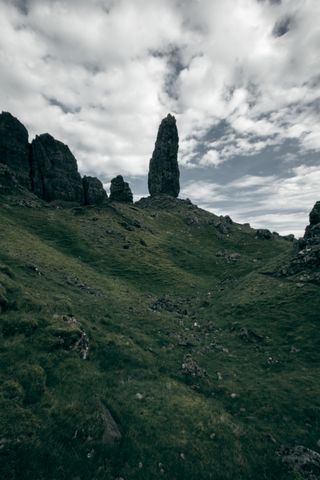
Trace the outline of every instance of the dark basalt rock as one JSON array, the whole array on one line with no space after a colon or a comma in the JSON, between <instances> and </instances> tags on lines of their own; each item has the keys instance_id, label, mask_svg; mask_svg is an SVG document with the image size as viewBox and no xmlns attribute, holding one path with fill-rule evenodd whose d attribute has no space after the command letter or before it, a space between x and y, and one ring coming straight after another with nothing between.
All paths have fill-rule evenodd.
<instances>
[{"instance_id":1,"label":"dark basalt rock","mask_svg":"<svg viewBox=\"0 0 320 480\"><path fill-rule=\"evenodd\" d=\"M178 197L180 189L179 179L180 175L177 158L179 145L179 140L175 117L169 114L166 118L162 120L159 128L154 151L149 166L148 185L149 191L151 196L162 194L166 194L174 197Z\"/></svg>"},{"instance_id":2,"label":"dark basalt rock","mask_svg":"<svg viewBox=\"0 0 320 480\"><path fill-rule=\"evenodd\" d=\"M291 276L299 274L299 280L303 282L311 282L320 284L320 202L317 202L314 206L310 214L310 223L306 228L304 237L294 244L294 254L289 263L280 269L280 276Z\"/></svg>"},{"instance_id":3,"label":"dark basalt rock","mask_svg":"<svg viewBox=\"0 0 320 480\"><path fill-rule=\"evenodd\" d=\"M84 203L87 205L100 205L106 202L108 198L106 191L104 190L102 182L98 178L90 176L84 176L82 180L83 181L84 195Z\"/></svg>"},{"instance_id":4,"label":"dark basalt rock","mask_svg":"<svg viewBox=\"0 0 320 480\"><path fill-rule=\"evenodd\" d=\"M255 238L258 239L272 240L274 237L270 230L266 229L257 229L256 232Z\"/></svg>"},{"instance_id":5,"label":"dark basalt rock","mask_svg":"<svg viewBox=\"0 0 320 480\"><path fill-rule=\"evenodd\" d=\"M28 141L28 132L21 122L9 113L3 111L0 115L0 163L8 166L14 173L20 185L30 189L31 184L30 179L29 144Z\"/></svg>"},{"instance_id":6,"label":"dark basalt rock","mask_svg":"<svg viewBox=\"0 0 320 480\"><path fill-rule=\"evenodd\" d=\"M0 193L8 194L13 193L14 193L19 190L19 184L17 179L14 173L7 165L3 164L0 163Z\"/></svg>"},{"instance_id":7,"label":"dark basalt rock","mask_svg":"<svg viewBox=\"0 0 320 480\"><path fill-rule=\"evenodd\" d=\"M124 181L123 177L119 175L111 180L110 195L109 199L112 201L127 203L133 203L133 196L130 187L128 183Z\"/></svg>"},{"instance_id":8,"label":"dark basalt rock","mask_svg":"<svg viewBox=\"0 0 320 480\"><path fill-rule=\"evenodd\" d=\"M33 184L33 190L36 195L47 201L59 200L84 203L84 196L82 180L77 167L77 162L67 145L55 139L50 134L42 134L34 139L32 143L32 169L31 169Z\"/></svg>"},{"instance_id":9,"label":"dark basalt rock","mask_svg":"<svg viewBox=\"0 0 320 480\"><path fill-rule=\"evenodd\" d=\"M309 215L310 225L315 225L320 223L320 201L317 201Z\"/></svg>"}]
</instances>

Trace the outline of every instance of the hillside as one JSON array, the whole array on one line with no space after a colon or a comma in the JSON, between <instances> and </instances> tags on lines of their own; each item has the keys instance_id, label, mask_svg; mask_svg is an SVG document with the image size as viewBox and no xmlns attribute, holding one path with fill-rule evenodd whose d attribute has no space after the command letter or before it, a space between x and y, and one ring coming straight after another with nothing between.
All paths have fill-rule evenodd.
<instances>
[{"instance_id":1,"label":"hillside","mask_svg":"<svg viewBox=\"0 0 320 480\"><path fill-rule=\"evenodd\" d=\"M319 284L300 281L298 277L281 277L273 274L292 256L293 243L280 237L262 238L247 225L241 226L198 209L188 202L165 197L143 200L134 205L114 202L101 206L66 206L63 202L48 204L30 194L1 195L0 218L1 392L0 478L11 480L157 479L267 479L318 478L319 422L320 397L319 376ZM315 458L291 471L289 458L297 444L311 449Z\"/></svg>"}]
</instances>

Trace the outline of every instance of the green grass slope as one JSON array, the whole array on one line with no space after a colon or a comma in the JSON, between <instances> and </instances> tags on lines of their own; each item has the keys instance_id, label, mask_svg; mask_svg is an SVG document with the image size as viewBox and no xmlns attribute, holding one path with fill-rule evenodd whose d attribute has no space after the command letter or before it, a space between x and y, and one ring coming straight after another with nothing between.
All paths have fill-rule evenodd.
<instances>
[{"instance_id":1,"label":"green grass slope","mask_svg":"<svg viewBox=\"0 0 320 480\"><path fill-rule=\"evenodd\" d=\"M290 255L292 244L284 240L259 240L249 227L233 224L228 234L221 234L211 221L217 218L182 203L167 209L116 204L100 208L56 208L2 200L0 210L0 330L1 334L0 441L0 477L7 480L177 479L300 479L282 463L277 451L281 445L303 445L315 450L320 437L319 287L276 278L269 274ZM110 425L106 412L110 412L119 429L117 441L110 440Z\"/></svg>"}]
</instances>

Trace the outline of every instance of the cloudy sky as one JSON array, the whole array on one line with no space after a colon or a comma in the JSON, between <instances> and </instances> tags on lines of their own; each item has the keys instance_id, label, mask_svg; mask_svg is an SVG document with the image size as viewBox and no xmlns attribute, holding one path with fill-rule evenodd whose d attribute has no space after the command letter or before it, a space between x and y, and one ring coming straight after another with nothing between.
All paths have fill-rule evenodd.
<instances>
[{"instance_id":1,"label":"cloudy sky","mask_svg":"<svg viewBox=\"0 0 320 480\"><path fill-rule=\"evenodd\" d=\"M316 200L320 200L320 0L0 0L0 110L9 111L25 124L32 140L35 134L48 132L68 144L78 160L81 174L97 174L107 185L114 174L123 174L130 183L137 198L147 194L146 176L160 119L170 112L176 115L180 138L181 195L218 214L228 214L236 221L249 222L255 227L266 227L284 234L292 232L300 236L307 222L307 215Z\"/></svg>"}]
</instances>

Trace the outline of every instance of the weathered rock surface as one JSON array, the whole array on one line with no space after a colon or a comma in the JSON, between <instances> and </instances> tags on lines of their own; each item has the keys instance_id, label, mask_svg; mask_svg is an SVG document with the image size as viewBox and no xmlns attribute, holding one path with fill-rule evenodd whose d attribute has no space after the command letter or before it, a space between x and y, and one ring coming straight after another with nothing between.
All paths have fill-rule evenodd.
<instances>
[{"instance_id":1,"label":"weathered rock surface","mask_svg":"<svg viewBox=\"0 0 320 480\"><path fill-rule=\"evenodd\" d=\"M162 120L159 128L154 150L149 166L148 185L149 191L151 196L162 194L166 194L174 197L178 197L180 189L179 179L180 175L177 158L179 145L179 140L175 117L169 114L166 118Z\"/></svg>"},{"instance_id":2,"label":"weathered rock surface","mask_svg":"<svg viewBox=\"0 0 320 480\"><path fill-rule=\"evenodd\" d=\"M255 238L258 239L268 240L272 240L274 237L270 230L266 229L257 229L256 232Z\"/></svg>"},{"instance_id":3,"label":"weathered rock surface","mask_svg":"<svg viewBox=\"0 0 320 480\"><path fill-rule=\"evenodd\" d=\"M0 163L0 193L9 194L15 192L19 189L19 184L17 179L14 173L7 165L3 164Z\"/></svg>"},{"instance_id":4,"label":"weathered rock surface","mask_svg":"<svg viewBox=\"0 0 320 480\"><path fill-rule=\"evenodd\" d=\"M102 182L98 178L90 176L84 176L82 180L83 181L84 195L84 203L87 205L100 205L106 202L108 198L106 191L104 190Z\"/></svg>"},{"instance_id":5,"label":"weathered rock surface","mask_svg":"<svg viewBox=\"0 0 320 480\"><path fill-rule=\"evenodd\" d=\"M124 181L123 177L119 174L118 176L112 179L111 181L110 194L110 198L109 196L110 201L114 201L128 203L133 203L133 196L130 187L128 183Z\"/></svg>"},{"instance_id":6,"label":"weathered rock surface","mask_svg":"<svg viewBox=\"0 0 320 480\"><path fill-rule=\"evenodd\" d=\"M23 186L30 189L30 171L29 152L28 133L26 129L20 121L7 112L2 112L0 115L0 163L8 166L14 173L19 183Z\"/></svg>"},{"instance_id":7,"label":"weathered rock surface","mask_svg":"<svg viewBox=\"0 0 320 480\"><path fill-rule=\"evenodd\" d=\"M59 200L84 203L84 196L82 180L78 171L77 162L70 150L68 146L57 140L48 134L43 134L36 137L32 143L32 168L33 190L36 195L47 201Z\"/></svg>"},{"instance_id":8,"label":"weathered rock surface","mask_svg":"<svg viewBox=\"0 0 320 480\"><path fill-rule=\"evenodd\" d=\"M298 474L300 478L308 480L318 480L320 477L320 454L317 452L300 445L293 447L283 447L278 450L278 455L282 458L282 462Z\"/></svg>"},{"instance_id":9,"label":"weathered rock surface","mask_svg":"<svg viewBox=\"0 0 320 480\"><path fill-rule=\"evenodd\" d=\"M280 273L281 276L291 276L299 274L299 282L312 282L320 284L320 203L318 200L309 215L310 223L306 228L304 236L297 243L297 248L294 243L295 254L289 263L281 268Z\"/></svg>"}]
</instances>

